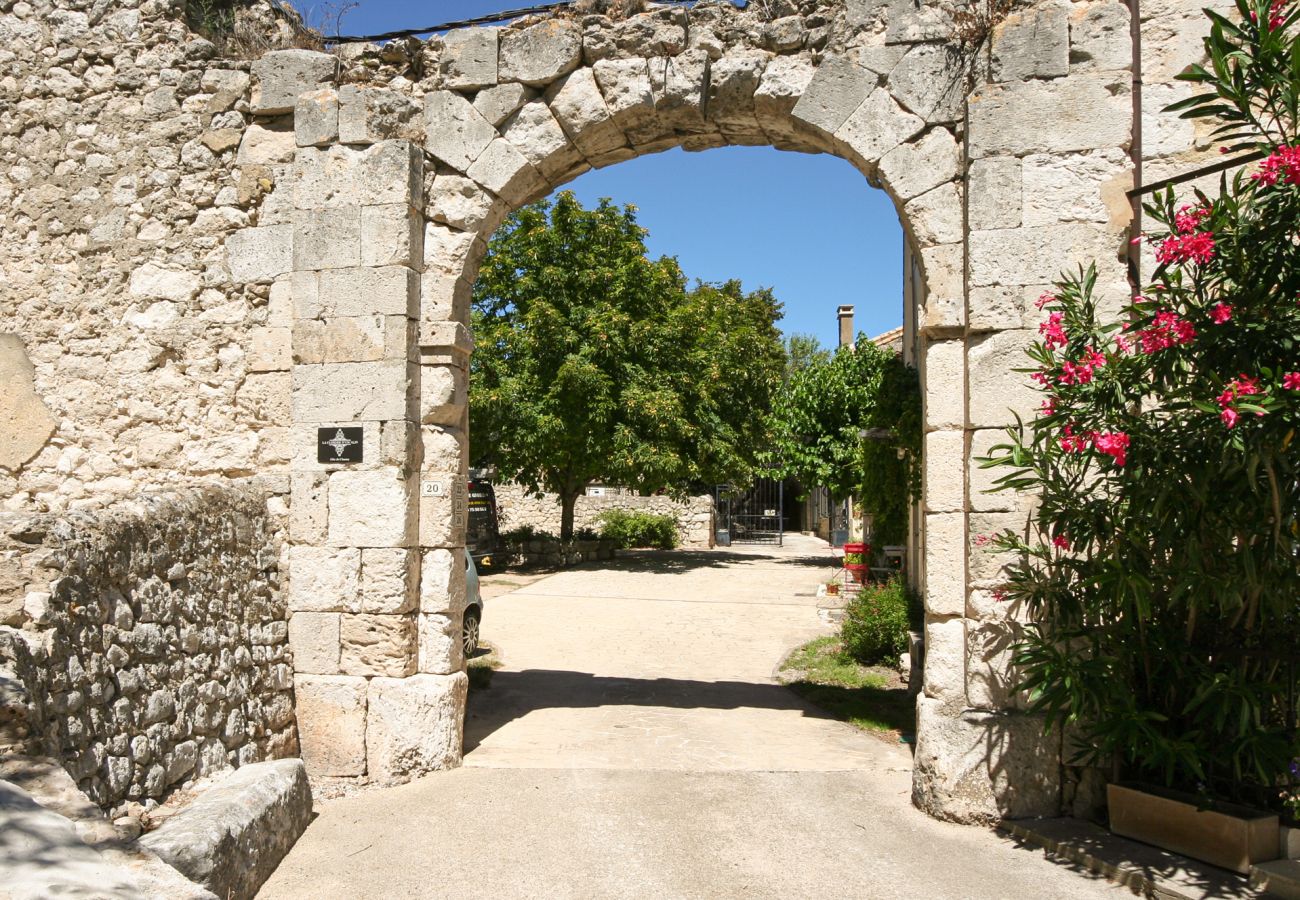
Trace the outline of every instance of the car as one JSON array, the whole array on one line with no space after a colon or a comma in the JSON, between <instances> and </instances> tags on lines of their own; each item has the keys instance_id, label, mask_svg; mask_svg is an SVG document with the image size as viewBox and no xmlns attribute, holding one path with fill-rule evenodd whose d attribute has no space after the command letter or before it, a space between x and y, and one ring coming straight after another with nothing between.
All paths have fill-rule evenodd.
<instances>
[{"instance_id":1,"label":"car","mask_svg":"<svg viewBox=\"0 0 1300 900\"><path fill-rule=\"evenodd\" d=\"M466 552L466 602L463 618L463 643L464 655L467 660L478 650L480 643L480 628L483 612L483 605L479 585L478 571L473 556Z\"/></svg>"}]
</instances>

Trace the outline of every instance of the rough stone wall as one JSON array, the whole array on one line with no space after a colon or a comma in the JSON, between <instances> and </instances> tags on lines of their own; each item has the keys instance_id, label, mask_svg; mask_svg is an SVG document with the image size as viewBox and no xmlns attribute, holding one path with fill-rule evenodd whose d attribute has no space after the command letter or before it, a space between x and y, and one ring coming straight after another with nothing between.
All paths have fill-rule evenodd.
<instances>
[{"instance_id":1,"label":"rough stone wall","mask_svg":"<svg viewBox=\"0 0 1300 900\"><path fill-rule=\"evenodd\" d=\"M285 514L255 479L224 485L146 496L98 511L61 514L5 514L0 521L0 594L5 625L0 626L0 679L21 685L24 703L5 693L6 713L22 720L10 731L29 745L24 749L60 760L86 794L106 809L130 801L156 801L195 778L251 762L297 754L292 671L278 561Z\"/></svg>"},{"instance_id":2,"label":"rough stone wall","mask_svg":"<svg viewBox=\"0 0 1300 900\"><path fill-rule=\"evenodd\" d=\"M574 517L574 530L589 528L599 531L599 517L608 510L634 510L672 516L676 522L681 546L693 549L712 547L714 542L714 505L712 496L700 495L678 500L665 496L644 496L620 493L606 496L580 496L575 504ZM558 495L547 493L539 497L514 484L495 485L500 527L502 531L527 526L558 536L560 528L561 510Z\"/></svg>"},{"instance_id":3,"label":"rough stone wall","mask_svg":"<svg viewBox=\"0 0 1300 900\"><path fill-rule=\"evenodd\" d=\"M214 59L214 45L188 32L176 3L154 0L107 3L85 0L25 0L0 5L0 286L5 342L0 342L0 369L7 381L26 353L32 367L14 392L34 390L18 416L0 401L15 449L0 456L0 502L9 509L62 509L101 505L113 499L211 474L241 476L282 467L288 460L287 294L231 271L223 243L234 230L256 223L287 222L277 186L293 157L294 139L283 120L268 117L249 127L250 62Z\"/></svg>"}]
</instances>

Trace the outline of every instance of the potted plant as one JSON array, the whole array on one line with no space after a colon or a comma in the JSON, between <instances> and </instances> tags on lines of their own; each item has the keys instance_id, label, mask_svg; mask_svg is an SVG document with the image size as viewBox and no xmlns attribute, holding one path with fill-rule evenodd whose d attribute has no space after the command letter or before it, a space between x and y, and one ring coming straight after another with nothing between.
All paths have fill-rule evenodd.
<instances>
[{"instance_id":1,"label":"potted plant","mask_svg":"<svg viewBox=\"0 0 1300 900\"><path fill-rule=\"evenodd\" d=\"M844 568L859 585L865 581L869 568L870 545L863 543L845 543Z\"/></svg>"},{"instance_id":2,"label":"potted plant","mask_svg":"<svg viewBox=\"0 0 1300 900\"><path fill-rule=\"evenodd\" d=\"M1279 816L1267 811L1229 803L1204 801L1194 795L1139 783L1111 783L1107 788L1110 828L1113 833L1128 837L1244 874L1249 874L1252 865L1279 858Z\"/></svg>"}]
</instances>

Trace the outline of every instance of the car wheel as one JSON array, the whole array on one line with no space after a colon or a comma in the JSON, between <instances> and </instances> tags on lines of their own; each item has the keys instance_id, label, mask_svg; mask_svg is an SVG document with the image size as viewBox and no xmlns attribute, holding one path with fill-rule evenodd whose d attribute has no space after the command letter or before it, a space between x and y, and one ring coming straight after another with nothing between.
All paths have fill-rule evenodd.
<instances>
[{"instance_id":1,"label":"car wheel","mask_svg":"<svg viewBox=\"0 0 1300 900\"><path fill-rule=\"evenodd\" d=\"M480 621L479 614L476 610L471 609L465 611L463 622L463 640L464 654L467 659L473 656L479 646Z\"/></svg>"}]
</instances>

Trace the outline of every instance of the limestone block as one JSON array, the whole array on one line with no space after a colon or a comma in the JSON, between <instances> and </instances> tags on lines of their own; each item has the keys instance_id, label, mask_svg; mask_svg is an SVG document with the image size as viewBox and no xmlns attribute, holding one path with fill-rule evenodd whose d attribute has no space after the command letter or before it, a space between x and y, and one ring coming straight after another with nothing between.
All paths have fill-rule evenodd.
<instances>
[{"instance_id":1,"label":"limestone block","mask_svg":"<svg viewBox=\"0 0 1300 900\"><path fill-rule=\"evenodd\" d=\"M332 87L302 94L297 98L293 119L296 145L300 147L327 145L339 139L339 94Z\"/></svg>"},{"instance_id":2,"label":"limestone block","mask_svg":"<svg viewBox=\"0 0 1300 900\"><path fill-rule=\"evenodd\" d=\"M939 5L918 3L914 0L890 0L886 17L886 43L915 43L942 40L948 38L952 26L948 13Z\"/></svg>"},{"instance_id":3,"label":"limestone block","mask_svg":"<svg viewBox=\"0 0 1300 900\"><path fill-rule=\"evenodd\" d=\"M406 476L418 450L419 426L412 422L404 420L381 422L382 430L380 462L384 465L395 466Z\"/></svg>"},{"instance_id":4,"label":"limestone block","mask_svg":"<svg viewBox=\"0 0 1300 900\"><path fill-rule=\"evenodd\" d=\"M467 405L467 393L468 387L467 374L463 368L450 365L434 366L421 366L420 421L425 424L435 425L454 425L458 423Z\"/></svg>"},{"instance_id":5,"label":"limestone block","mask_svg":"<svg viewBox=\"0 0 1300 900\"><path fill-rule=\"evenodd\" d=\"M807 27L802 17L797 15L791 15L779 18L765 24L762 30L762 40L765 47L778 52L787 52L798 49L802 46L807 35Z\"/></svg>"},{"instance_id":6,"label":"limestone block","mask_svg":"<svg viewBox=\"0 0 1300 900\"><path fill-rule=\"evenodd\" d=\"M279 276L291 271L293 267L293 227L289 225L270 225L243 229L231 234L226 241L227 265L234 283L270 282Z\"/></svg>"},{"instance_id":7,"label":"limestone block","mask_svg":"<svg viewBox=\"0 0 1300 900\"><path fill-rule=\"evenodd\" d=\"M325 541L327 533L327 475L322 472L294 472L291 476L290 525L290 538L295 541L319 544Z\"/></svg>"},{"instance_id":8,"label":"limestone block","mask_svg":"<svg viewBox=\"0 0 1300 900\"><path fill-rule=\"evenodd\" d=\"M759 51L732 51L710 66L708 103L707 110L709 119L720 124L757 126L754 111L754 95L759 86L771 54Z\"/></svg>"},{"instance_id":9,"label":"limestone block","mask_svg":"<svg viewBox=\"0 0 1300 900\"><path fill-rule=\"evenodd\" d=\"M242 166L288 163L294 160L297 145L293 115L254 121L244 130L235 161Z\"/></svg>"},{"instance_id":10,"label":"limestone block","mask_svg":"<svg viewBox=\"0 0 1300 900\"><path fill-rule=\"evenodd\" d=\"M906 109L931 123L954 123L962 117L966 75L964 63L952 55L947 44L921 44L911 48L889 74L888 85L890 92Z\"/></svg>"},{"instance_id":11,"label":"limestone block","mask_svg":"<svg viewBox=\"0 0 1300 900\"><path fill-rule=\"evenodd\" d=\"M339 673L340 647L340 613L300 612L292 615L288 623L288 639L293 658L295 672L307 674L335 674Z\"/></svg>"},{"instance_id":12,"label":"limestone block","mask_svg":"<svg viewBox=\"0 0 1300 900\"><path fill-rule=\"evenodd\" d=\"M1088 224L1065 224L1061 225L970 232L968 248L971 286L980 286L997 284L1018 285L1053 283L1063 271L1075 269L1078 264L1096 260L1104 273L1108 261L1115 261L1122 251L1123 237L1103 226Z\"/></svg>"},{"instance_id":13,"label":"limestone block","mask_svg":"<svg viewBox=\"0 0 1300 900\"><path fill-rule=\"evenodd\" d=\"M1070 74L1070 38L1069 31L1070 3L1065 0L1052 0L1010 13L994 29L991 51L993 76L996 81L1010 81L1032 78L1053 78Z\"/></svg>"},{"instance_id":14,"label":"limestone block","mask_svg":"<svg viewBox=\"0 0 1300 900\"><path fill-rule=\"evenodd\" d=\"M925 629L924 694L928 698L939 699L956 709L964 707L966 698L966 677L965 666L967 651L965 619L959 618L937 619L928 618Z\"/></svg>"},{"instance_id":15,"label":"limestone block","mask_svg":"<svg viewBox=\"0 0 1300 900\"><path fill-rule=\"evenodd\" d=\"M411 99L396 91L376 88L362 88L355 85L347 85L339 89L339 141L350 144L370 144L389 139L423 141L423 122L419 105Z\"/></svg>"},{"instance_id":16,"label":"limestone block","mask_svg":"<svg viewBox=\"0 0 1300 900\"><path fill-rule=\"evenodd\" d=\"M544 178L511 142L499 137L485 149L470 167L467 173L468 177L485 187L515 209L547 193L548 185Z\"/></svg>"},{"instance_id":17,"label":"limestone block","mask_svg":"<svg viewBox=\"0 0 1300 900\"><path fill-rule=\"evenodd\" d=\"M39 453L56 429L56 421L34 388L35 371L20 336L15 334L0 334L0 384L5 385L0 395L0 468L15 472Z\"/></svg>"},{"instance_id":18,"label":"limestone block","mask_svg":"<svg viewBox=\"0 0 1300 900\"><path fill-rule=\"evenodd\" d=\"M925 435L924 452L924 503L926 512L947 512L960 511L964 508L965 480L965 434L959 430L930 431Z\"/></svg>"},{"instance_id":19,"label":"limestone block","mask_svg":"<svg viewBox=\"0 0 1300 900\"><path fill-rule=\"evenodd\" d=\"M1131 216L1131 207L1124 192L1132 187L1132 163L1128 153L1113 149L1076 154L1032 154L1022 159L1022 223L1028 227L1073 222L1114 223L1121 228Z\"/></svg>"},{"instance_id":20,"label":"limestone block","mask_svg":"<svg viewBox=\"0 0 1300 900\"><path fill-rule=\"evenodd\" d=\"M463 548L422 550L420 589L420 612L428 614L440 614L459 621L466 601L466 565Z\"/></svg>"},{"instance_id":21,"label":"limestone block","mask_svg":"<svg viewBox=\"0 0 1300 900\"><path fill-rule=\"evenodd\" d=\"M369 776L380 783L401 781L433 771L457 766L461 760L463 733L463 716L469 680L462 671L449 675L418 674L407 678L372 678L369 684L366 742Z\"/></svg>"},{"instance_id":22,"label":"limestone block","mask_svg":"<svg viewBox=\"0 0 1300 900\"><path fill-rule=\"evenodd\" d=\"M478 93L473 102L474 107L493 127L499 127L517 111L536 96L536 92L519 83L512 82L493 86Z\"/></svg>"},{"instance_id":23,"label":"limestone block","mask_svg":"<svg viewBox=\"0 0 1300 900\"><path fill-rule=\"evenodd\" d=\"M410 401L410 390L413 377L412 367L404 360L379 361L295 366L293 373L293 391L292 406L294 422L306 423L329 423L406 418Z\"/></svg>"},{"instance_id":24,"label":"limestone block","mask_svg":"<svg viewBox=\"0 0 1300 900\"><path fill-rule=\"evenodd\" d=\"M359 593L361 570L361 551L356 548L315 547L300 545L289 548L289 579L288 602L292 612L358 612L362 606Z\"/></svg>"},{"instance_id":25,"label":"limestone block","mask_svg":"<svg viewBox=\"0 0 1300 900\"><path fill-rule=\"evenodd\" d=\"M653 127L657 131L667 126L686 134L714 131L705 121L704 114L707 102L711 63L707 53L692 50L673 57L651 57L647 62L656 108L656 116ZM646 143L644 136L635 143Z\"/></svg>"},{"instance_id":26,"label":"limestone block","mask_svg":"<svg viewBox=\"0 0 1300 900\"><path fill-rule=\"evenodd\" d=\"M588 158L625 146L628 142L614 121L590 69L577 69L547 90L546 98L557 120L581 153Z\"/></svg>"},{"instance_id":27,"label":"limestone block","mask_svg":"<svg viewBox=\"0 0 1300 900\"><path fill-rule=\"evenodd\" d=\"M935 246L921 247L919 254L925 279L925 291L919 313L919 325L924 334L934 336L961 332L966 323L964 264L964 247L960 242Z\"/></svg>"},{"instance_id":28,"label":"limestone block","mask_svg":"<svg viewBox=\"0 0 1300 900\"><path fill-rule=\"evenodd\" d=\"M290 334L291 329L284 327L252 328L249 333L248 367L250 372L288 371L292 361Z\"/></svg>"},{"instance_id":29,"label":"limestone block","mask_svg":"<svg viewBox=\"0 0 1300 900\"><path fill-rule=\"evenodd\" d=\"M960 189L956 182L948 182L908 202L904 209L903 219L917 244L922 247L939 244L951 244L960 242L964 236L964 211Z\"/></svg>"},{"instance_id":30,"label":"limestone block","mask_svg":"<svg viewBox=\"0 0 1300 900\"><path fill-rule=\"evenodd\" d=\"M1004 710L1022 706L1024 698L1012 689L1019 674L1012 664L1015 644L1024 639L1024 626L1012 620L993 622L969 623L967 630L966 689L968 706L975 709L990 710Z\"/></svg>"},{"instance_id":31,"label":"limestone block","mask_svg":"<svg viewBox=\"0 0 1300 900\"><path fill-rule=\"evenodd\" d=\"M362 205L404 204L418 208L422 201L424 156L417 142L405 140L383 140L361 151L358 158L359 199Z\"/></svg>"},{"instance_id":32,"label":"limestone block","mask_svg":"<svg viewBox=\"0 0 1300 900\"><path fill-rule=\"evenodd\" d=\"M360 208L350 206L329 209L296 211L294 219L293 234L293 264L296 271L357 267L360 263L360 239L361 217Z\"/></svg>"},{"instance_id":33,"label":"limestone block","mask_svg":"<svg viewBox=\"0 0 1300 900\"><path fill-rule=\"evenodd\" d=\"M423 155L417 144L404 140L385 140L365 147L334 145L326 149L303 147L298 150L292 172L293 201L296 208L302 210L401 203L419 206L423 176Z\"/></svg>"},{"instance_id":34,"label":"limestone block","mask_svg":"<svg viewBox=\"0 0 1300 900\"><path fill-rule=\"evenodd\" d=\"M200 277L197 273L179 267L159 265L148 261L131 272L129 283L129 292L134 296L167 300L179 303L187 302L197 294L202 285Z\"/></svg>"},{"instance_id":35,"label":"limestone block","mask_svg":"<svg viewBox=\"0 0 1300 900\"><path fill-rule=\"evenodd\" d=\"M815 74L801 93L791 113L794 118L828 134L835 134L875 90L877 81L876 75L844 57L827 55L816 69ZM760 87L760 95L772 87L766 81Z\"/></svg>"},{"instance_id":36,"label":"limestone block","mask_svg":"<svg viewBox=\"0 0 1300 900\"><path fill-rule=\"evenodd\" d=\"M1050 285L1021 285L976 287L969 291L969 324L971 331L989 331L1035 327L1044 316L1035 307L1035 302L1043 293L1051 290Z\"/></svg>"},{"instance_id":37,"label":"limestone block","mask_svg":"<svg viewBox=\"0 0 1300 900\"><path fill-rule=\"evenodd\" d=\"M377 547L404 547L410 545L414 536L415 507L412 502L410 483L391 469L347 470L333 473L330 478L328 541L334 546Z\"/></svg>"},{"instance_id":38,"label":"limestone block","mask_svg":"<svg viewBox=\"0 0 1300 900\"><path fill-rule=\"evenodd\" d=\"M417 554L413 550L397 548L366 548L361 553L361 612L377 614L401 614L415 611L418 600L415 588L418 562Z\"/></svg>"},{"instance_id":39,"label":"limestone block","mask_svg":"<svg viewBox=\"0 0 1300 900\"><path fill-rule=\"evenodd\" d=\"M1124 4L1107 2L1107 0L1091 0L1073 4L1070 13L1070 65L1076 71L1099 70L1128 70L1132 61L1132 43L1129 8Z\"/></svg>"},{"instance_id":40,"label":"limestone block","mask_svg":"<svg viewBox=\"0 0 1300 900\"><path fill-rule=\"evenodd\" d=\"M1010 156L997 156L973 160L969 168L967 184L968 198L967 212L969 227L973 230L1015 228L1021 225L1023 185L1021 160Z\"/></svg>"},{"instance_id":41,"label":"limestone block","mask_svg":"<svg viewBox=\"0 0 1300 900\"><path fill-rule=\"evenodd\" d=\"M970 586L989 589L1007 582L1004 567L1016 562L1015 552L1000 552L988 544L980 546L977 539L982 536L991 537L1010 531L1024 538L1028 534L1029 512L1007 512L971 513L968 525L970 540L968 552L968 573ZM994 610L982 609L972 603L969 597L965 615L970 617L1000 620L1006 618L1007 603L995 603Z\"/></svg>"},{"instance_id":42,"label":"limestone block","mask_svg":"<svg viewBox=\"0 0 1300 900\"><path fill-rule=\"evenodd\" d=\"M483 230L490 231L508 211L507 206L472 179L454 174L445 174L437 177L426 195L426 214L429 219L467 231Z\"/></svg>"},{"instance_id":43,"label":"limestone block","mask_svg":"<svg viewBox=\"0 0 1300 900\"><path fill-rule=\"evenodd\" d=\"M964 513L956 512L925 514L925 606L927 614L937 616L961 616L966 606L965 550L967 545Z\"/></svg>"},{"instance_id":44,"label":"limestone block","mask_svg":"<svg viewBox=\"0 0 1300 900\"><path fill-rule=\"evenodd\" d=\"M295 675L294 682L297 724L302 757L310 776L351 777L364 775L366 771L365 736L366 723L367 683L364 678L348 676Z\"/></svg>"},{"instance_id":45,"label":"limestone block","mask_svg":"<svg viewBox=\"0 0 1300 900\"><path fill-rule=\"evenodd\" d=\"M140 839L141 844L191 880L221 897L252 897L273 872L309 824L313 816L311 790L302 760L283 759L247 764L222 777Z\"/></svg>"},{"instance_id":46,"label":"limestone block","mask_svg":"<svg viewBox=\"0 0 1300 900\"><path fill-rule=\"evenodd\" d=\"M909 200L961 176L961 152L951 132L936 126L913 143L902 144L885 154L880 160L879 169L882 180L893 197L903 201Z\"/></svg>"},{"instance_id":47,"label":"limestone block","mask_svg":"<svg viewBox=\"0 0 1300 900\"><path fill-rule=\"evenodd\" d=\"M885 154L918 135L926 123L905 110L883 89L876 89L855 109L835 132L835 137L847 145L858 166L871 171Z\"/></svg>"},{"instance_id":48,"label":"limestone block","mask_svg":"<svg viewBox=\"0 0 1300 900\"><path fill-rule=\"evenodd\" d=\"M422 276L422 304L421 315L424 321L464 321L468 320L472 285L470 278L463 276L450 276L432 269Z\"/></svg>"},{"instance_id":49,"label":"limestone block","mask_svg":"<svg viewBox=\"0 0 1300 900\"><path fill-rule=\"evenodd\" d=\"M448 91L439 91L425 96L426 150L435 157L460 172L465 172L484 149L498 136L495 128L475 110L467 99Z\"/></svg>"},{"instance_id":50,"label":"limestone block","mask_svg":"<svg viewBox=\"0 0 1300 900\"><path fill-rule=\"evenodd\" d=\"M975 428L995 428L1013 424L1017 413L1024 419L1030 419L1040 406L1041 395L1025 373L1015 372L1013 368L1023 368L1030 363L1024 352L1037 337L1036 331L1016 330L975 336L970 339L967 352L967 368L970 385L968 409L970 425Z\"/></svg>"},{"instance_id":51,"label":"limestone block","mask_svg":"<svg viewBox=\"0 0 1300 900\"><path fill-rule=\"evenodd\" d=\"M1179 155L1193 149L1196 144L1196 127L1193 122L1163 111L1168 105L1185 99L1199 92L1190 85L1180 83L1172 84L1146 83L1143 88L1142 99L1142 148L1144 156L1150 158Z\"/></svg>"},{"instance_id":52,"label":"limestone block","mask_svg":"<svg viewBox=\"0 0 1300 900\"><path fill-rule=\"evenodd\" d=\"M1125 77L1114 78L1078 76L1063 80L1048 82L1034 80L984 86L971 95L968 105L968 148L972 158L996 155L1021 155L1034 152L1066 152L1108 148L1128 149L1131 136L1131 107L1130 84ZM1050 122L1052 127L1043 127L1043 122Z\"/></svg>"},{"instance_id":53,"label":"limestone block","mask_svg":"<svg viewBox=\"0 0 1300 900\"><path fill-rule=\"evenodd\" d=\"M577 168L585 165L585 158L570 141L545 102L535 101L526 104L508 120L502 130L503 134L546 179L554 184L558 184Z\"/></svg>"},{"instance_id":54,"label":"limestone block","mask_svg":"<svg viewBox=\"0 0 1300 900\"><path fill-rule=\"evenodd\" d=\"M255 80L252 98L252 111L259 115L273 115L293 112L298 95L316 89L324 84L335 82L339 64L337 57L331 54L299 49L271 51L252 63L252 73Z\"/></svg>"},{"instance_id":55,"label":"limestone block","mask_svg":"<svg viewBox=\"0 0 1300 900\"><path fill-rule=\"evenodd\" d=\"M969 500L971 509L983 512L1002 512L1022 509L1030 504L1027 495L1008 490L994 491L994 482L1011 470L1000 467L984 469L979 467L979 460L988 457L995 445L1008 443L1010 439L1004 428L976 429L971 434L969 464Z\"/></svg>"},{"instance_id":56,"label":"limestone block","mask_svg":"<svg viewBox=\"0 0 1300 900\"><path fill-rule=\"evenodd\" d=\"M963 340L928 341L924 347L923 368L925 389L924 406L924 421L926 430L962 428L965 422L965 345Z\"/></svg>"},{"instance_id":57,"label":"limestone block","mask_svg":"<svg viewBox=\"0 0 1300 900\"><path fill-rule=\"evenodd\" d=\"M341 647L340 670L346 675L402 677L415 673L417 664L417 628L414 615L391 615L359 614L342 616L340 622L340 637Z\"/></svg>"},{"instance_id":58,"label":"limestone block","mask_svg":"<svg viewBox=\"0 0 1300 900\"><path fill-rule=\"evenodd\" d=\"M508 31L503 34L500 44L499 63L499 80L514 81L537 87L545 86L559 77L576 69L581 62L582 36L581 28L577 23L562 19L549 19L517 31Z\"/></svg>"},{"instance_id":59,"label":"limestone block","mask_svg":"<svg viewBox=\"0 0 1300 900\"><path fill-rule=\"evenodd\" d=\"M414 316L418 314L419 296L419 276L413 269L403 266L388 266L329 270L318 273L294 273L293 294L296 316L300 319L382 315Z\"/></svg>"},{"instance_id":60,"label":"limestone block","mask_svg":"<svg viewBox=\"0 0 1300 900\"><path fill-rule=\"evenodd\" d=\"M486 245L476 234L433 223L426 223L424 245L425 253L424 262L426 270L454 276L459 276L468 271L476 270L478 261L486 251Z\"/></svg>"},{"instance_id":61,"label":"limestone block","mask_svg":"<svg viewBox=\"0 0 1300 900\"><path fill-rule=\"evenodd\" d=\"M608 59L598 61L593 67L593 74L605 99L606 105L618 126L625 131L645 126L654 116L654 100L647 61L642 56L625 59Z\"/></svg>"},{"instance_id":62,"label":"limestone block","mask_svg":"<svg viewBox=\"0 0 1300 900\"><path fill-rule=\"evenodd\" d=\"M360 263L366 267L378 267L394 265L415 267L422 258L423 219L408 205L403 203L368 206L362 207L360 219Z\"/></svg>"},{"instance_id":63,"label":"limestone block","mask_svg":"<svg viewBox=\"0 0 1300 900\"><path fill-rule=\"evenodd\" d=\"M754 93L755 115L766 126L771 122L784 121L807 91L809 85L818 70L808 58L800 56L785 56L772 59L764 69L759 84ZM842 59L837 65L845 64ZM828 133L833 133L834 129L830 129Z\"/></svg>"},{"instance_id":64,"label":"limestone block","mask_svg":"<svg viewBox=\"0 0 1300 900\"><path fill-rule=\"evenodd\" d=\"M439 62L444 87L460 90L490 87L496 84L498 79L498 29L474 27L451 30L444 35Z\"/></svg>"},{"instance_id":65,"label":"limestone block","mask_svg":"<svg viewBox=\"0 0 1300 900\"><path fill-rule=\"evenodd\" d=\"M462 670L465 664L462 621L458 618L454 619L441 614L420 614L418 618L419 640L419 653L418 670L423 673L440 674L451 674Z\"/></svg>"},{"instance_id":66,"label":"limestone block","mask_svg":"<svg viewBox=\"0 0 1300 900\"><path fill-rule=\"evenodd\" d=\"M423 467L438 471L455 471L460 467L468 465L468 443L464 432L456 428L439 426L421 428L422 453Z\"/></svg>"}]
</instances>

